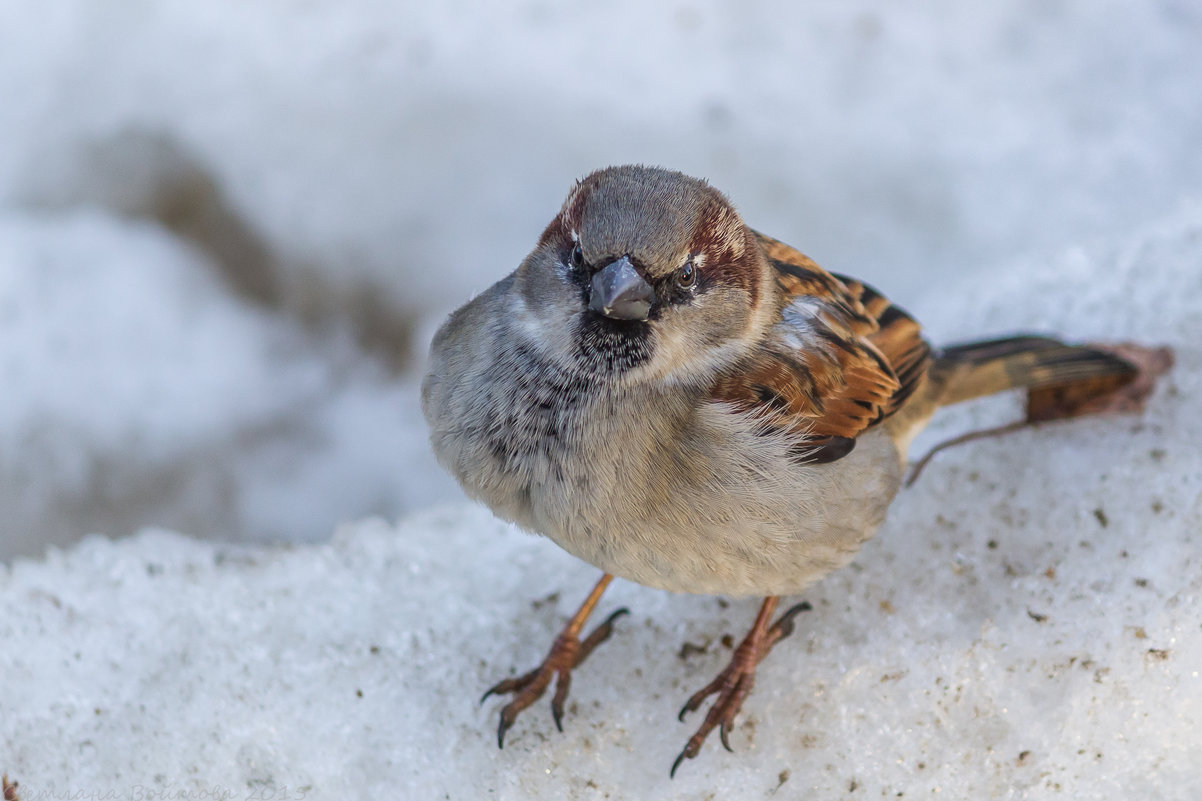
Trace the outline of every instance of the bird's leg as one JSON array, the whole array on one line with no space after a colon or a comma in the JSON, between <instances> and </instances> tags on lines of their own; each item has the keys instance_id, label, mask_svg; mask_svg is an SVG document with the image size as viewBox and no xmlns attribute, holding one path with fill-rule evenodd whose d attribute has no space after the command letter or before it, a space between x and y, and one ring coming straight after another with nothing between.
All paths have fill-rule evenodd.
<instances>
[{"instance_id":1,"label":"bird's leg","mask_svg":"<svg viewBox=\"0 0 1202 801\"><path fill-rule=\"evenodd\" d=\"M778 604L779 596L771 596L764 599L752 628L735 651L728 666L711 682L688 699L678 717L683 721L685 713L697 710L708 696L718 693L703 723L691 738L673 764L670 775L674 776L676 770L684 759L696 757L709 733L718 726L723 747L729 750L728 734L743 702L753 687L756 667L776 642L792 633L794 615L811 608L807 602L800 603L787 610L775 623L770 625L771 617Z\"/></svg>"},{"instance_id":2,"label":"bird's leg","mask_svg":"<svg viewBox=\"0 0 1202 801\"><path fill-rule=\"evenodd\" d=\"M551 703L553 718L558 729L562 731L563 706L569 691L572 670L583 662L594 648L610 636L615 619L629 612L625 607L614 612L581 642L579 634L613 576L607 573L603 575L584 602L556 639L544 661L532 671L520 676L503 680L492 687L481 697L481 703L491 695L513 693L514 697L501 711L498 733L498 746L503 747L504 734L513 724L519 713L532 704L543 695L553 676L558 675L556 690Z\"/></svg>"},{"instance_id":3,"label":"bird's leg","mask_svg":"<svg viewBox=\"0 0 1202 801\"><path fill-rule=\"evenodd\" d=\"M1000 426L976 430L941 441L934 446L918 460L914 462L909 475L905 482L906 487L912 486L918 479L924 469L940 451L976 440L1001 436L1037 425L1036 423L1025 420L1014 422Z\"/></svg>"}]
</instances>

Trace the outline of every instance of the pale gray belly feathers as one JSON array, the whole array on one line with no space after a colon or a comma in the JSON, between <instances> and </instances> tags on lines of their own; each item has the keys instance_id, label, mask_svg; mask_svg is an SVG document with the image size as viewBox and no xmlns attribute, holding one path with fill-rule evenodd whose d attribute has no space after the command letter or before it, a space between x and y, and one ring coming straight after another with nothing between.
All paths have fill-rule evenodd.
<instances>
[{"instance_id":1,"label":"pale gray belly feathers","mask_svg":"<svg viewBox=\"0 0 1202 801\"><path fill-rule=\"evenodd\" d=\"M463 319L504 319L503 315L464 314L471 305L502 302L500 284L448 319L432 346L430 372L423 387L423 403L436 456L471 496L489 505L497 515L550 538L571 553L619 577L671 591L733 595L793 594L851 559L862 543L875 532L900 484L903 456L880 426L861 435L852 454L826 465L800 465L787 437L762 433L751 418L677 387L670 394L641 388L617 393L585 373L554 364L517 333L465 328Z\"/></svg>"}]
</instances>

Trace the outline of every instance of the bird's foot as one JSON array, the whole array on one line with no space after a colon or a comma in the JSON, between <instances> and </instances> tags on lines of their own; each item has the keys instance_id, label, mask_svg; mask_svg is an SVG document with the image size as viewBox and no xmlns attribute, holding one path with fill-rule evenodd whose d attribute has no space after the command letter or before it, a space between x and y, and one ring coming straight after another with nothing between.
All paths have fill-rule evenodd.
<instances>
[{"instance_id":1,"label":"bird's foot","mask_svg":"<svg viewBox=\"0 0 1202 801\"><path fill-rule=\"evenodd\" d=\"M629 612L625 607L613 613L581 642L577 636L583 619L574 618L557 638L544 661L533 670L520 676L502 680L484 693L481 703L491 695L513 694L512 700L501 710L497 736L498 746L503 747L505 733L513 724L519 714L542 696L553 678L557 675L556 689L551 702L552 714L557 728L562 732L563 705L567 698L571 682L571 671L582 663L595 647L607 639L612 633L614 620Z\"/></svg>"},{"instance_id":2,"label":"bird's foot","mask_svg":"<svg viewBox=\"0 0 1202 801\"><path fill-rule=\"evenodd\" d=\"M772 626L766 626L778 599L774 597L766 600L755 625L736 649L729 664L714 680L690 697L678 715L682 722L686 713L697 711L708 696L717 694L702 724L690 739L672 765L670 776L674 775L683 760L696 757L709 733L717 726L723 747L732 752L727 736L744 701L752 690L757 666L777 642L793 632L793 616L812 608L808 603L802 602L790 608Z\"/></svg>"}]
</instances>

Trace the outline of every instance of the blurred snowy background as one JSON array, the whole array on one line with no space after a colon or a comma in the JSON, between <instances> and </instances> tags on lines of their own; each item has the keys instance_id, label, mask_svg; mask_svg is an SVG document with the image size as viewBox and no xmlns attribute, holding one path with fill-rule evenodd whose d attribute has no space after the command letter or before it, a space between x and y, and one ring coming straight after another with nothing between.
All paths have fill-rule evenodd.
<instances>
[{"instance_id":1,"label":"blurred snowy background","mask_svg":"<svg viewBox=\"0 0 1202 801\"><path fill-rule=\"evenodd\" d=\"M416 400L416 377L427 338L444 312L517 266L575 178L600 165L634 161L663 164L712 179L760 229L796 244L827 267L868 278L928 322L936 339L969 331L940 331L941 305L962 299L930 289L948 278L985 274L1165 217L1202 193L1202 6L1192 0L1133 3L1103 0L1007 0L988 4L851 2L396 3L379 0L156 1L0 1L0 560L95 531L122 536L148 524L225 539L324 540L339 521L404 512L459 495L429 457Z\"/></svg>"}]
</instances>

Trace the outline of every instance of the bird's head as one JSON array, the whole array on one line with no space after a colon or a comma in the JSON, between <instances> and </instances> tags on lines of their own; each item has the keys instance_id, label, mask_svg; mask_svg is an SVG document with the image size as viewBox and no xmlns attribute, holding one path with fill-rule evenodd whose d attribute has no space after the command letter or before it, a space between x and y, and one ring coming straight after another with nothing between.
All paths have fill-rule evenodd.
<instances>
[{"instance_id":1,"label":"bird's head","mask_svg":"<svg viewBox=\"0 0 1202 801\"><path fill-rule=\"evenodd\" d=\"M620 375L627 380L666 379L705 379L751 346L767 326L765 310L772 305L766 261L753 236L727 198L704 182L673 171L640 166L621 166L596 171L578 182L515 277L528 321L556 340L555 346L591 371Z\"/></svg>"}]
</instances>

